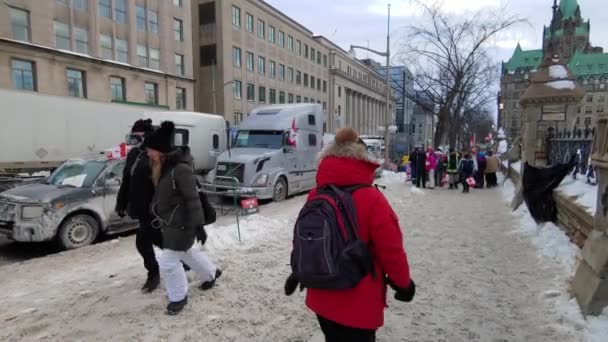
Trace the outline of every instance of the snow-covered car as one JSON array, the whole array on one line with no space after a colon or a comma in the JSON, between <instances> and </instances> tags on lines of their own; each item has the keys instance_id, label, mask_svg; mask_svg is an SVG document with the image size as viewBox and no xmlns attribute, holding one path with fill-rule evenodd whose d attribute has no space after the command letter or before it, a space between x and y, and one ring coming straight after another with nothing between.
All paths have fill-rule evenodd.
<instances>
[{"instance_id":1,"label":"snow-covered car","mask_svg":"<svg viewBox=\"0 0 608 342\"><path fill-rule=\"evenodd\" d=\"M22 242L38 242L56 240L64 249L74 249L88 245L95 241L100 233L113 234L136 228L135 222L128 218L122 219L114 212L117 194L121 183L124 164L124 160L108 160L105 156L71 159L65 162L47 178L39 183L25 185L0 193L0 234L11 240Z\"/></svg>"}]
</instances>

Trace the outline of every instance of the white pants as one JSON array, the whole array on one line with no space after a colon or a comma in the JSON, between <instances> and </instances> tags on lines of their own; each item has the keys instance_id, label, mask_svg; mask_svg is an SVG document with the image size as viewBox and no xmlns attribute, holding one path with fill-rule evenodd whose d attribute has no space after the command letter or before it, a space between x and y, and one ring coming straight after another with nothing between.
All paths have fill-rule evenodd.
<instances>
[{"instance_id":1,"label":"white pants","mask_svg":"<svg viewBox=\"0 0 608 342\"><path fill-rule=\"evenodd\" d=\"M429 170L428 173L428 188L433 189L435 186L435 170Z\"/></svg>"},{"instance_id":2,"label":"white pants","mask_svg":"<svg viewBox=\"0 0 608 342\"><path fill-rule=\"evenodd\" d=\"M199 248L196 244L187 251L177 251L166 249L162 250L158 259L160 274L163 280L167 293L170 302L175 302L183 300L186 296L188 291L188 283L185 271L183 268L182 261L198 274L202 282L210 281L214 279L217 268Z\"/></svg>"}]
</instances>

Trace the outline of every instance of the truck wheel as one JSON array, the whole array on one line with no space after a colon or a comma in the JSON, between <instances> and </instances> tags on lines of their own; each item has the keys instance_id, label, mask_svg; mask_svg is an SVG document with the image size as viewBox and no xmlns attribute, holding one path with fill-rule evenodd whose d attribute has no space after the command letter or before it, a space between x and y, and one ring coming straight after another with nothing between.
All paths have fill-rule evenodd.
<instances>
[{"instance_id":1,"label":"truck wheel","mask_svg":"<svg viewBox=\"0 0 608 342\"><path fill-rule=\"evenodd\" d=\"M68 218L61 226L58 233L58 240L62 247L67 250L83 247L91 244L97 237L99 230L99 224L94 218L89 215L84 214L80 214Z\"/></svg>"},{"instance_id":2,"label":"truck wheel","mask_svg":"<svg viewBox=\"0 0 608 342\"><path fill-rule=\"evenodd\" d=\"M287 196L287 184L284 178L280 177L277 181L274 188L273 195L273 201L278 202L285 200Z\"/></svg>"}]
</instances>

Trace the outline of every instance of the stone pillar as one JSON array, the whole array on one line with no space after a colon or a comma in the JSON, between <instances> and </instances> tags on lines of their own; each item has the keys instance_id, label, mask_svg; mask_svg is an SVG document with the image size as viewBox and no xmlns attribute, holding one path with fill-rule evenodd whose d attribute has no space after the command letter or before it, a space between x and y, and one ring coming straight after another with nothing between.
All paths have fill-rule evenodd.
<instances>
[{"instance_id":1,"label":"stone pillar","mask_svg":"<svg viewBox=\"0 0 608 342\"><path fill-rule=\"evenodd\" d=\"M355 130L360 131L361 125L362 108L363 104L363 96L362 94L358 94L357 99L357 118L355 122Z\"/></svg>"},{"instance_id":2,"label":"stone pillar","mask_svg":"<svg viewBox=\"0 0 608 342\"><path fill-rule=\"evenodd\" d=\"M345 107L342 112L343 118L343 122L344 126L348 126L349 120L349 114L352 109L352 105L350 101L351 91L346 88L344 88L345 100Z\"/></svg>"},{"instance_id":3,"label":"stone pillar","mask_svg":"<svg viewBox=\"0 0 608 342\"><path fill-rule=\"evenodd\" d=\"M367 102L366 112L365 119L365 125L367 134L371 134L372 133L371 128L371 110L372 102L371 104L372 99L368 97Z\"/></svg>"},{"instance_id":4,"label":"stone pillar","mask_svg":"<svg viewBox=\"0 0 608 342\"><path fill-rule=\"evenodd\" d=\"M350 113L351 115L348 127L354 127L355 120L356 116L357 107L356 105L357 93L354 91L351 92L351 97L352 109Z\"/></svg>"}]
</instances>

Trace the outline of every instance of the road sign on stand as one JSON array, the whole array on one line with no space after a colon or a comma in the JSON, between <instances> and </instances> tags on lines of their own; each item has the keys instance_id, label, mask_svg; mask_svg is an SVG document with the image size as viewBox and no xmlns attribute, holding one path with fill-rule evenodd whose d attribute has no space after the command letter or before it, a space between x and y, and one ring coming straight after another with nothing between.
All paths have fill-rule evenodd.
<instances>
[{"instance_id":1,"label":"road sign on stand","mask_svg":"<svg viewBox=\"0 0 608 342\"><path fill-rule=\"evenodd\" d=\"M259 213L259 204L257 198L249 198L245 199L242 199L241 202L242 213L244 216Z\"/></svg>"}]
</instances>

